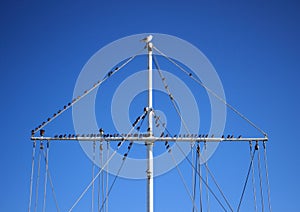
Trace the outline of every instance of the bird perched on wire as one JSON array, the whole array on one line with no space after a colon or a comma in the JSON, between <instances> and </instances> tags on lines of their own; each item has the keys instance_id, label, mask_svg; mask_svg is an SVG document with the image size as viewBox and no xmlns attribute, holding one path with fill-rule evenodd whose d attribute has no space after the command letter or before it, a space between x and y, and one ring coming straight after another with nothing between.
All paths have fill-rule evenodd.
<instances>
[{"instance_id":1,"label":"bird perched on wire","mask_svg":"<svg viewBox=\"0 0 300 212\"><path fill-rule=\"evenodd\" d=\"M148 35L148 36L141 40L142 42L149 43L153 38L153 36L152 35Z\"/></svg>"}]
</instances>

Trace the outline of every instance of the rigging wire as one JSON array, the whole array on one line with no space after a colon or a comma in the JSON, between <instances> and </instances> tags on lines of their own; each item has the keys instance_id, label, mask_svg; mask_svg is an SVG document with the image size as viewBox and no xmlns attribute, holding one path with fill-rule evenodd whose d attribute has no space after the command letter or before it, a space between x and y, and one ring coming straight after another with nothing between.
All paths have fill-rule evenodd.
<instances>
[{"instance_id":1,"label":"rigging wire","mask_svg":"<svg viewBox=\"0 0 300 212\"><path fill-rule=\"evenodd\" d=\"M109 174L108 172L109 164L107 164L106 169L106 194L105 198L107 199L106 202L106 212L108 212L108 195L109 179ZM109 153L110 151L109 152L110 148L110 144L111 143L107 142L107 156L106 160L108 160Z\"/></svg>"},{"instance_id":2,"label":"rigging wire","mask_svg":"<svg viewBox=\"0 0 300 212\"><path fill-rule=\"evenodd\" d=\"M197 177L196 173L194 169L192 169L192 180L193 196L193 202L197 201L196 200L196 191ZM198 155L197 153L194 159L194 155L193 146L191 145L192 161L194 161L195 159L194 166L198 168ZM194 206L193 208L193 212L195 211ZM202 206L200 210L202 212ZM201 194L200 195L201 197ZM201 204L200 205L201 207Z\"/></svg>"},{"instance_id":3,"label":"rigging wire","mask_svg":"<svg viewBox=\"0 0 300 212\"><path fill-rule=\"evenodd\" d=\"M176 104L174 97L171 92L168 85L167 86L166 79L161 71L157 60L154 54L153 57L154 63L159 73L159 75L162 81L166 91L167 92L174 107L184 126L184 127L189 134L190 134L190 132L183 118L177 105ZM213 177L213 180L216 185L227 204L231 210L232 212L233 210L229 203L224 194L220 188L221 187L217 184L215 179ZM193 162L189 161L190 162L192 167L194 167L194 171L195 169ZM184 152L182 150L182 153L186 156ZM207 168L209 172L210 174L210 172L207 166L206 168ZM179 146L176 141L177 146L179 147Z\"/></svg>"},{"instance_id":4,"label":"rigging wire","mask_svg":"<svg viewBox=\"0 0 300 212\"><path fill-rule=\"evenodd\" d=\"M169 88L168 84L166 83L166 79L163 74L161 70L160 69L158 62L155 55L153 55L153 60L157 70L158 70L159 75L161 79L165 89L169 96L172 104L173 104L173 106L177 113L184 127L188 134L189 133L190 135L190 132L185 121L184 120L176 103L174 97Z\"/></svg>"},{"instance_id":5,"label":"rigging wire","mask_svg":"<svg viewBox=\"0 0 300 212\"><path fill-rule=\"evenodd\" d=\"M252 174L252 180L253 194L254 200L253 198L254 202L254 208L255 212L257 212L258 211L257 206L256 194L255 177L254 169L254 165L253 162L251 166ZM249 144L250 148L250 158L252 158L252 142L249 142L250 146Z\"/></svg>"},{"instance_id":6,"label":"rigging wire","mask_svg":"<svg viewBox=\"0 0 300 212\"><path fill-rule=\"evenodd\" d=\"M208 184L208 163L206 159L207 158L204 158L205 164L205 183ZM207 208L207 212L210 212L210 201L208 189L206 186L206 194ZM205 141L204 144L204 150L207 151L207 146ZM201 180L200 182L202 182Z\"/></svg>"},{"instance_id":7,"label":"rigging wire","mask_svg":"<svg viewBox=\"0 0 300 212\"><path fill-rule=\"evenodd\" d=\"M102 168L99 171L88 185L75 202L69 210L69 212L71 212L78 203L82 198L88 190L92 185L96 179L97 179L104 169L109 163L126 140L128 136L133 130L138 122L142 119L144 119L146 114L147 114L147 111L144 110L144 112L140 117L139 115L138 121L134 124L133 125L130 131L126 135L126 136L121 139L123 140L119 142L116 149L112 153L106 161Z\"/></svg>"},{"instance_id":8,"label":"rigging wire","mask_svg":"<svg viewBox=\"0 0 300 212\"><path fill-rule=\"evenodd\" d=\"M97 202L98 208L98 212L100 211L100 205L101 193L102 195L102 199L104 196L104 188L103 173L101 173L100 177L99 175L98 184L98 195ZM103 161L103 145L102 141L100 141L99 148L99 155L100 167L102 167Z\"/></svg>"},{"instance_id":9,"label":"rigging wire","mask_svg":"<svg viewBox=\"0 0 300 212\"><path fill-rule=\"evenodd\" d=\"M133 144L133 142L131 141L128 146L127 151L124 155L121 165L118 170L117 174L116 174L114 179L109 189L108 188L106 189L107 193L105 198L99 211L101 211L105 204L107 205L108 198L111 191L116 181L119 176L121 170L124 164L126 159L127 159L129 153L132 148ZM140 131L141 127L144 122L146 116L144 115L138 118L133 127L135 127L138 123L140 120L140 123L137 128L138 133L140 133Z\"/></svg>"},{"instance_id":10,"label":"rigging wire","mask_svg":"<svg viewBox=\"0 0 300 212\"><path fill-rule=\"evenodd\" d=\"M181 152L185 157L185 158L192 167L194 169L195 169L200 179L202 180L209 191L213 196L219 204L223 209L225 211L227 211L225 207L214 192L213 191L203 178L193 165L189 158L187 156L184 152L180 146L177 142L174 142L177 146ZM165 127L163 128L169 133L167 134L171 135L170 131ZM162 123L162 122L160 119L159 121ZM229 207L230 208L231 208L230 204ZM155 109L154 112L155 114Z\"/></svg>"},{"instance_id":11,"label":"rigging wire","mask_svg":"<svg viewBox=\"0 0 300 212\"><path fill-rule=\"evenodd\" d=\"M219 191L226 203L229 207L231 211L234 211L230 204L229 203L229 202L226 197L221 188L217 182L214 176L210 170L206 163L203 165L205 165L208 173L211 177L213 181L217 187Z\"/></svg>"},{"instance_id":12,"label":"rigging wire","mask_svg":"<svg viewBox=\"0 0 300 212\"><path fill-rule=\"evenodd\" d=\"M53 200L54 198L56 208L58 212L61 210L59 209L57 199L55 193L52 179L51 174L49 168L49 164L48 166L47 173L48 177L52 192ZM43 152L43 153L46 163L48 163L47 161L45 152Z\"/></svg>"},{"instance_id":13,"label":"rigging wire","mask_svg":"<svg viewBox=\"0 0 300 212\"><path fill-rule=\"evenodd\" d=\"M256 142L255 149L257 150L258 154L257 153L258 164L259 178L260 184L260 188L261 202L262 212L264 211L264 205L263 190L262 180L261 169L260 158L260 154L258 142Z\"/></svg>"},{"instance_id":14,"label":"rigging wire","mask_svg":"<svg viewBox=\"0 0 300 212\"><path fill-rule=\"evenodd\" d=\"M109 196L116 181L119 176L120 173L124 165L126 159L132 147L133 143L134 142L130 142L129 146L128 144L128 149L126 153L125 153L120 166L117 173L114 178L114 180L113 180L111 185L107 193L107 195L103 202L101 207L100 210L100 212L103 208L105 204L108 199L108 195Z\"/></svg>"},{"instance_id":15,"label":"rigging wire","mask_svg":"<svg viewBox=\"0 0 300 212\"><path fill-rule=\"evenodd\" d=\"M38 203L38 199L39 183L40 173L41 157L41 152L43 148L43 144L41 141L40 145L40 149L38 155L38 170L37 177L36 186L35 197L36 201L35 202L35 206L34 210L35 212L37 211Z\"/></svg>"},{"instance_id":16,"label":"rigging wire","mask_svg":"<svg viewBox=\"0 0 300 212\"><path fill-rule=\"evenodd\" d=\"M107 75L101 80L100 80L94 84L91 88L87 90L80 96L74 99L67 105L61 110L58 111L58 113L55 113L52 118L48 118L47 121L44 122L37 127L31 132L32 136L41 129L43 128L59 116L74 105L75 104L90 93L97 88L109 78L113 75L119 71L124 67L142 52L146 48L144 48L140 50L135 54L126 60L123 64L116 68L112 71L109 71Z\"/></svg>"},{"instance_id":17,"label":"rigging wire","mask_svg":"<svg viewBox=\"0 0 300 212\"><path fill-rule=\"evenodd\" d=\"M202 175L201 166L201 160L200 162L201 154L200 156L201 152L201 149L199 143L197 145L197 151L196 149L197 154L196 155L196 167L197 167L200 174L201 175ZM199 194L200 208L200 212L204 211L203 210L202 195L202 182L203 181L199 180ZM196 177L196 171L195 173L195 179Z\"/></svg>"},{"instance_id":18,"label":"rigging wire","mask_svg":"<svg viewBox=\"0 0 300 212\"><path fill-rule=\"evenodd\" d=\"M203 83L198 79L196 78L190 73L177 63L171 58L162 52L154 46L153 45L153 49L157 51L160 55L164 57L172 63L182 71L186 74L197 83L200 85L207 91L214 96L220 101L224 104L239 116L243 119L260 132L266 137L267 137L267 134L260 128L250 120L231 105L230 104L226 102L226 100L221 97Z\"/></svg>"},{"instance_id":19,"label":"rigging wire","mask_svg":"<svg viewBox=\"0 0 300 212\"><path fill-rule=\"evenodd\" d=\"M32 197L33 181L34 171L35 157L36 145L36 141L33 142L32 158L31 170L30 183L30 190L29 201L28 212L32 211L31 210Z\"/></svg>"},{"instance_id":20,"label":"rigging wire","mask_svg":"<svg viewBox=\"0 0 300 212\"><path fill-rule=\"evenodd\" d=\"M246 178L243 188L239 203L238 205L237 212L239 212L243 198L246 188L247 183L249 178L250 173L254 158L256 150L256 148L255 148L252 154L252 156L250 162L250 163L246 177Z\"/></svg>"},{"instance_id":21,"label":"rigging wire","mask_svg":"<svg viewBox=\"0 0 300 212\"><path fill-rule=\"evenodd\" d=\"M196 207L194 199L191 193L190 192L185 180L184 179L184 178L180 169L177 162L176 161L172 153L171 149L169 149L168 141L167 143L166 141L167 146L166 144L166 148L170 154L173 161L175 165L179 175L182 181L186 191L188 194L192 202L193 206L193 210L196 209L194 210L198 211L197 207Z\"/></svg>"},{"instance_id":22,"label":"rigging wire","mask_svg":"<svg viewBox=\"0 0 300 212\"><path fill-rule=\"evenodd\" d=\"M94 178L95 166L95 150L96 144L94 140L93 143L93 157L92 155L93 159L92 172L92 179ZM93 212L94 210L94 183L93 181L92 188L92 200L91 211Z\"/></svg>"},{"instance_id":23,"label":"rigging wire","mask_svg":"<svg viewBox=\"0 0 300 212\"><path fill-rule=\"evenodd\" d=\"M49 159L48 161L49 155L49 141L47 141L46 148L45 164L45 170L46 168L45 172L44 187L44 192L43 207L43 212L47 211L46 210L46 202L47 186L47 178L48 174L47 176L48 170L48 163ZM44 154L44 149L43 152Z\"/></svg>"},{"instance_id":24,"label":"rigging wire","mask_svg":"<svg viewBox=\"0 0 300 212\"><path fill-rule=\"evenodd\" d=\"M198 171L196 171L200 179L203 181L205 185L212 194L217 201L224 210L225 211L227 211L222 203L217 197L216 195L212 190L208 184L207 185L203 178ZM182 149L177 143L176 141L175 143L183 155L186 156L186 155ZM185 158L193 168L195 169L195 167L193 167L191 161L190 162L189 158L185 157ZM232 211L233 211L231 206L230 205L228 201L225 201L228 205L231 210ZM222 191L221 193L223 193Z\"/></svg>"},{"instance_id":25,"label":"rigging wire","mask_svg":"<svg viewBox=\"0 0 300 212\"><path fill-rule=\"evenodd\" d=\"M267 143L263 142L264 154L264 161L265 167L266 177L267 187L268 199L268 203L269 211L272 212L271 203L270 188L270 186L268 174L267 155L266 148L266 144Z\"/></svg>"}]
</instances>

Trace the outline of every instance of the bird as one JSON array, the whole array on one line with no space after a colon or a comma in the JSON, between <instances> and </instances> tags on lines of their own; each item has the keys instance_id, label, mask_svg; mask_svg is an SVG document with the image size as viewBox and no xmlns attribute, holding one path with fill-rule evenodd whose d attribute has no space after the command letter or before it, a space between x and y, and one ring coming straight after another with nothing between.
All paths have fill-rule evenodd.
<instances>
[{"instance_id":1,"label":"bird","mask_svg":"<svg viewBox=\"0 0 300 212\"><path fill-rule=\"evenodd\" d=\"M153 38L153 36L152 35L148 35L148 36L141 40L142 42L149 43Z\"/></svg>"}]
</instances>

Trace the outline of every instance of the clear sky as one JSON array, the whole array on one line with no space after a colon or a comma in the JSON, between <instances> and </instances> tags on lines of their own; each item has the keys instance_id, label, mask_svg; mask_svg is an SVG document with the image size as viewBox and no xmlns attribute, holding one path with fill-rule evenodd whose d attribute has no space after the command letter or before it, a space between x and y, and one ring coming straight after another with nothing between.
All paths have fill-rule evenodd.
<instances>
[{"instance_id":1,"label":"clear sky","mask_svg":"<svg viewBox=\"0 0 300 212\"><path fill-rule=\"evenodd\" d=\"M268 160L271 189L272 207L274 211L299 211L299 159L298 154L300 145L297 139L299 124L299 50L300 24L299 3L295 1L179 1L83 1L79 2L69 1L44 2L36 1L13 1L0 3L1 51L0 63L1 77L1 147L0 161L2 170L0 177L0 211L25 211L28 206L32 145L29 138L31 129L40 123L72 99L73 91L77 78L83 66L94 53L107 44L122 37L138 33L155 32L173 35L188 41L201 50L209 59L214 66L223 84L227 100L268 133ZM91 163L78 144L63 142L50 145L50 168L60 207L64 211L68 210L78 196L91 179ZM209 162L222 188L236 209L249 162L248 144L222 144ZM168 173L155 179L155 211L184 211L191 210L191 202L175 169ZM111 211L143 211L145 207L145 181L120 179L116 183L110 198ZM58 133L73 132L71 110L50 126L49 131L57 129ZM238 134L239 125L229 113L226 131ZM90 209L90 192L75 211L86 211ZM50 212L55 209L49 186L47 206ZM247 195L248 200L244 210L252 211L251 196ZM188 164L184 162L179 166L188 174ZM215 202L211 202L216 211L221 209Z\"/></svg>"}]
</instances>

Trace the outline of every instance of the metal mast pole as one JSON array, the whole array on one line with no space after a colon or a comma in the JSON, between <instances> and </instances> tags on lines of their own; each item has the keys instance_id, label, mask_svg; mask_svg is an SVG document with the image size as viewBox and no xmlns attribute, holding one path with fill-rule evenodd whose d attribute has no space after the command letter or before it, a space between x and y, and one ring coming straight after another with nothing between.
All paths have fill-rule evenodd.
<instances>
[{"instance_id":1,"label":"metal mast pole","mask_svg":"<svg viewBox=\"0 0 300 212\"><path fill-rule=\"evenodd\" d=\"M155 141L150 139L147 143L146 141L147 149L147 212L153 212L153 141ZM151 40L147 43L148 53L148 132L149 138L153 137L153 122L152 124L153 119L152 100L153 99L152 94L152 49L153 45L150 41L152 40L150 39Z\"/></svg>"}]
</instances>

